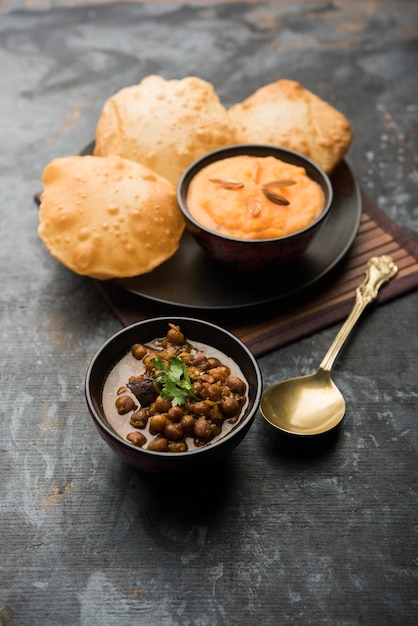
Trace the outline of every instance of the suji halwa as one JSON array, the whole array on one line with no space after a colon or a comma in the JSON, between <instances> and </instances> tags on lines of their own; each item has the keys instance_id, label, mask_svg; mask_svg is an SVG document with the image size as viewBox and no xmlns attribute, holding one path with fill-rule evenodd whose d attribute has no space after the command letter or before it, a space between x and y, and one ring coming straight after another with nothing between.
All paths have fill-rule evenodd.
<instances>
[{"instance_id":1,"label":"suji halwa","mask_svg":"<svg viewBox=\"0 0 418 626\"><path fill-rule=\"evenodd\" d=\"M155 339L147 344L135 344L129 353L118 362L105 381L103 392L103 408L110 425L122 437L135 446L158 452L185 452L210 443L226 434L237 424L247 403L247 385L237 364L225 354L207 345L196 342L190 343L177 325L170 324L165 338Z\"/></svg>"},{"instance_id":2,"label":"suji halwa","mask_svg":"<svg viewBox=\"0 0 418 626\"><path fill-rule=\"evenodd\" d=\"M312 223L320 214L324 206L324 197L321 187L309 177L303 167L290 164L271 156L259 157L240 155L214 161L199 171L191 180L187 197L188 210L197 222L218 233L238 239L255 240L282 237L304 229Z\"/></svg>"}]
</instances>

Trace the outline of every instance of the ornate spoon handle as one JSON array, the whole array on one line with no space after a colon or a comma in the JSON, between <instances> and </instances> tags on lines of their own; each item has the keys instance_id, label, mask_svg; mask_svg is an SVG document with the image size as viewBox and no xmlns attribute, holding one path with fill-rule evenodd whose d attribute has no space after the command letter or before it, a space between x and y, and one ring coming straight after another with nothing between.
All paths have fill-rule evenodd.
<instances>
[{"instance_id":1,"label":"ornate spoon handle","mask_svg":"<svg viewBox=\"0 0 418 626\"><path fill-rule=\"evenodd\" d=\"M327 352L319 367L322 371L330 372L336 358L339 352L362 313L369 304L376 299L380 287L396 275L398 271L398 267L390 256L384 254L383 256L370 258L366 267L366 275L364 281L357 287L355 303L350 313Z\"/></svg>"}]
</instances>

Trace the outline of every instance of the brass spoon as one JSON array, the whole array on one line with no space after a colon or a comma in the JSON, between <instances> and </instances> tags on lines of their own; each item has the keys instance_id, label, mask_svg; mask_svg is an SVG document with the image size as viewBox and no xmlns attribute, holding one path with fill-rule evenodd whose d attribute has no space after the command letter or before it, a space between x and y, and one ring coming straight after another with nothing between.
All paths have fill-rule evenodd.
<instances>
[{"instance_id":1,"label":"brass spoon","mask_svg":"<svg viewBox=\"0 0 418 626\"><path fill-rule=\"evenodd\" d=\"M345 402L341 393L331 378L331 369L339 352L367 305L376 299L380 287L397 274L398 268L390 256L372 257L368 262L364 282L357 288L355 303L351 312L338 333L321 363L316 373L282 381L265 390L261 398L260 410L264 418L277 429L288 434L301 435L320 435L336 427L345 415Z\"/></svg>"}]
</instances>

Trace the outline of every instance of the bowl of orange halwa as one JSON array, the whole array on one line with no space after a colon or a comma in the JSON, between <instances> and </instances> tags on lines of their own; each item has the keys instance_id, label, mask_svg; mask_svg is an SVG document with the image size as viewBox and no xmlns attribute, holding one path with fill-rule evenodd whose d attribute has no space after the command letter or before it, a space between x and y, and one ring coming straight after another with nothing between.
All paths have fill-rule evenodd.
<instances>
[{"instance_id":1,"label":"bowl of orange halwa","mask_svg":"<svg viewBox=\"0 0 418 626\"><path fill-rule=\"evenodd\" d=\"M276 146L249 144L241 144L216 150L195 161L183 174L177 188L177 199L188 229L202 248L216 261L241 271L277 270L289 265L303 253L326 219L332 203L333 193L330 180L323 170L310 159L296 152Z\"/></svg>"}]
</instances>

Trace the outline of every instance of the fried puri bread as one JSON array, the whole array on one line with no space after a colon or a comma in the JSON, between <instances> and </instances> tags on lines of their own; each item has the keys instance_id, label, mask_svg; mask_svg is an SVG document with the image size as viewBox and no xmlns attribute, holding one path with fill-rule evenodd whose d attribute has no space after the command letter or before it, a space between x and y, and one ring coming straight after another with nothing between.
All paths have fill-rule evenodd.
<instances>
[{"instance_id":1,"label":"fried puri bread","mask_svg":"<svg viewBox=\"0 0 418 626\"><path fill-rule=\"evenodd\" d=\"M344 157L350 145L352 137L352 129L347 119L340 112L295 81L283 79L261 87L245 100L232 106L229 110L229 115L236 128L237 143L261 143L277 145L299 152L316 162L327 173L331 173Z\"/></svg>"},{"instance_id":2,"label":"fried puri bread","mask_svg":"<svg viewBox=\"0 0 418 626\"><path fill-rule=\"evenodd\" d=\"M103 280L112 278L129 277L149 272L172 256L178 248L184 224L176 199L174 186L167 180L140 164L116 156L98 157L89 155L57 158L47 165L43 173L43 190L40 203L38 233L51 255L76 273Z\"/></svg>"},{"instance_id":3,"label":"fried puri bread","mask_svg":"<svg viewBox=\"0 0 418 626\"><path fill-rule=\"evenodd\" d=\"M116 155L139 162L160 174L176 185L184 170L196 159L210 151L235 143L235 132L227 111L220 101L211 83L192 76L177 80L167 80L155 74L143 79L139 84L124 88L108 99L105 103L97 124L94 154L99 156Z\"/></svg>"}]
</instances>

